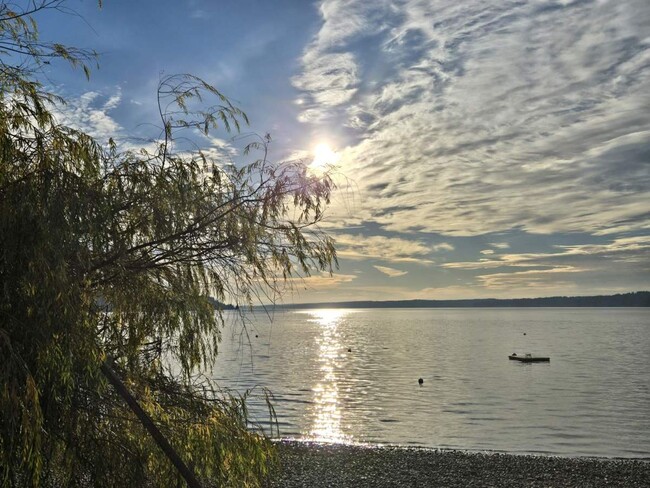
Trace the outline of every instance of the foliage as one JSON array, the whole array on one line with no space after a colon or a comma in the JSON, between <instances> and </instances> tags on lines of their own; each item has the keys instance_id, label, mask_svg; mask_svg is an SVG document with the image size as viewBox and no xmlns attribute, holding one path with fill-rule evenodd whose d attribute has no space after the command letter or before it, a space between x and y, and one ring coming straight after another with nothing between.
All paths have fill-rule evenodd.
<instances>
[{"instance_id":1,"label":"foliage","mask_svg":"<svg viewBox=\"0 0 650 488\"><path fill-rule=\"evenodd\" d=\"M175 150L176 129L238 128L246 116L208 83L188 75L163 78L159 94L163 131L153 150L119 151L115 142L104 147L83 132L57 124L52 110L60 100L45 92L34 76L41 64L57 58L84 65L93 56L60 45L40 44L31 11L11 12L8 4L0 3L0 485L5 486L178 486L179 477L137 419L102 376L99 368L110 357L118 374L185 461L203 478L231 486L256 486L268 475L275 459L268 439L249 430L245 398L220 391L196 371L209 368L216 355L221 321L207 297L247 304L262 290L276 290L291 276L310 274L311 269L330 270L336 260L332 241L314 225L319 221L333 185L327 177L314 177L300 163L272 164L266 159L267 138L247 149L262 149L262 157L246 167L227 166L200 153ZM188 108L203 96L216 98L215 105L197 112ZM61 6L61 2L43 2L35 10ZM16 48L25 59L16 59Z\"/></svg>"}]
</instances>

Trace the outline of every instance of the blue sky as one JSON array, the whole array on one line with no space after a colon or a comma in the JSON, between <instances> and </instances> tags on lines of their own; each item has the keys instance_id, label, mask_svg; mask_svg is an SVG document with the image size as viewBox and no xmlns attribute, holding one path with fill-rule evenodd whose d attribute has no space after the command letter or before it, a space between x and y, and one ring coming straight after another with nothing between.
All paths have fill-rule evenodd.
<instances>
[{"instance_id":1,"label":"blue sky","mask_svg":"<svg viewBox=\"0 0 650 488\"><path fill-rule=\"evenodd\" d=\"M70 100L60 119L84 129L101 140L152 136L150 123L156 122L155 91L161 74L190 72L206 79L239 104L251 118L251 131L273 135L273 159L314 158L314 147L325 142L336 154L340 185L323 226L336 240L341 267L333 277L317 275L297 283L296 290L285 297L288 302L369 299L512 297L601 294L650 289L650 4L645 0L609 1L421 1L417 0L231 1L106 1L100 10L93 1L67 3L79 16L48 13L39 18L42 38L100 51L100 66L87 81L64 65L49 66L49 85ZM202 141L203 147L236 152L241 147L226 134Z\"/></svg>"}]
</instances>

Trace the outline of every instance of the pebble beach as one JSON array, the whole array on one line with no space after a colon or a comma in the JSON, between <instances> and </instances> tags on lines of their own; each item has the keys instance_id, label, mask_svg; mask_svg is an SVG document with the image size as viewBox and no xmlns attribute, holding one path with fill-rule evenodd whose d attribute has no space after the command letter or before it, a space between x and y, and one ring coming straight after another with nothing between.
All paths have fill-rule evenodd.
<instances>
[{"instance_id":1,"label":"pebble beach","mask_svg":"<svg viewBox=\"0 0 650 488\"><path fill-rule=\"evenodd\" d=\"M399 447L328 444L287 441L278 442L281 465L280 471L271 482L271 487L502 487L650 487L650 460L598 458L572 458L410 448Z\"/></svg>"}]
</instances>

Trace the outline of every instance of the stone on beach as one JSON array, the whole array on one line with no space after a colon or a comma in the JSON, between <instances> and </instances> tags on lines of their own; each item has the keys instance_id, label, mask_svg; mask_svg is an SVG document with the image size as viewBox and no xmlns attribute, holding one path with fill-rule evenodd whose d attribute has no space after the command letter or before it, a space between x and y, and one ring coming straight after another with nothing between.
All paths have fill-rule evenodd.
<instances>
[{"instance_id":1,"label":"stone on beach","mask_svg":"<svg viewBox=\"0 0 650 488\"><path fill-rule=\"evenodd\" d=\"M435 486L446 487L592 487L606 486L619 487L650 487L650 462L646 460L595 458L570 458L411 448L309 443L299 442L278 442L281 465L280 473L271 482L272 487L427 487Z\"/></svg>"}]
</instances>

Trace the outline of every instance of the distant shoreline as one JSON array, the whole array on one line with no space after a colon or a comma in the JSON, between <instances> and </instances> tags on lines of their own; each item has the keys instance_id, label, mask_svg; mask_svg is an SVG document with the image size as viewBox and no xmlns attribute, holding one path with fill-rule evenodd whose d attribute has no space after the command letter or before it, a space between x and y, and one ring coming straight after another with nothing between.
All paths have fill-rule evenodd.
<instances>
[{"instance_id":1,"label":"distant shoreline","mask_svg":"<svg viewBox=\"0 0 650 488\"><path fill-rule=\"evenodd\" d=\"M290 304L275 304L274 309L307 309L330 308L347 308L351 309L360 308L532 308L545 307L552 308L585 307L583 308L604 307L618 308L627 307L650 307L650 291L639 291L630 293L598 296L554 297L510 299L474 299L452 300L400 300L378 301L359 301L325 302Z\"/></svg>"}]
</instances>

